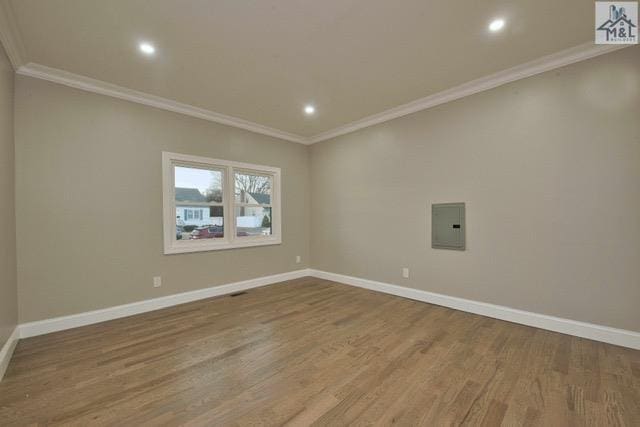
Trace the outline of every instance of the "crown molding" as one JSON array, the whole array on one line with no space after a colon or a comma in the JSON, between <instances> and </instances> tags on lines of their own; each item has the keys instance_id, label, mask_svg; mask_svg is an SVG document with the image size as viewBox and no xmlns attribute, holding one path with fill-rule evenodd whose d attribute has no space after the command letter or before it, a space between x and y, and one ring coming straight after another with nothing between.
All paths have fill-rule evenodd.
<instances>
[{"instance_id":1,"label":"crown molding","mask_svg":"<svg viewBox=\"0 0 640 427\"><path fill-rule=\"evenodd\" d=\"M458 86L413 101L309 137L299 135L272 128L252 122L179 102L66 71L34 63L18 66L16 73L45 80L83 90L117 98L222 124L289 141L308 145L327 140L394 119L424 110L509 83L615 51L630 45L596 45L592 43L586 43L477 79L473 80Z\"/></svg>"},{"instance_id":2,"label":"crown molding","mask_svg":"<svg viewBox=\"0 0 640 427\"><path fill-rule=\"evenodd\" d=\"M3 46L15 71L18 70L25 62L26 55L24 46L18 29L16 25L16 20L13 13L13 10L10 4L7 0L0 0L0 42Z\"/></svg>"},{"instance_id":3,"label":"crown molding","mask_svg":"<svg viewBox=\"0 0 640 427\"><path fill-rule=\"evenodd\" d=\"M427 109L509 83L601 55L630 46L631 45L599 45L589 42L501 71L410 102L338 127L328 131L320 133L308 138L308 143L313 144L353 132L371 126Z\"/></svg>"},{"instance_id":4,"label":"crown molding","mask_svg":"<svg viewBox=\"0 0 640 427\"><path fill-rule=\"evenodd\" d=\"M303 144L307 143L307 139L301 136L248 121L168 99L88 77L34 63L29 63L18 68L16 72L21 75L32 77L95 93L125 100L214 122L289 141Z\"/></svg>"}]
</instances>

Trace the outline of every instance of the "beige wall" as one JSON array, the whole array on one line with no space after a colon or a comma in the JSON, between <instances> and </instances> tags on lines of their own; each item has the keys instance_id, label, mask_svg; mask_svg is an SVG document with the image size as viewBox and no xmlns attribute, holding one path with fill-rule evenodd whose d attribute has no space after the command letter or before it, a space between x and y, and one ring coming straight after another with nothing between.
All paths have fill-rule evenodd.
<instances>
[{"instance_id":1,"label":"beige wall","mask_svg":"<svg viewBox=\"0 0 640 427\"><path fill-rule=\"evenodd\" d=\"M65 315L262 276L306 268L309 257L309 156L308 147L197 119L25 77L16 77L16 160L19 302L20 321L25 322ZM162 150L282 167L283 244L273 246L179 255L163 255L162 228L161 154ZM163 277L162 288L152 288L152 278L155 274ZM295 255L302 255L303 264L295 264Z\"/></svg>"},{"instance_id":2,"label":"beige wall","mask_svg":"<svg viewBox=\"0 0 640 427\"><path fill-rule=\"evenodd\" d=\"M640 47L633 47L521 81L311 146L312 176L312 267L319 269L542 313L640 331ZM430 204L440 202L467 202L467 250L463 252L430 249ZM401 267L411 268L411 279L401 279Z\"/></svg>"},{"instance_id":3,"label":"beige wall","mask_svg":"<svg viewBox=\"0 0 640 427\"><path fill-rule=\"evenodd\" d=\"M16 162L19 305L22 322L76 313L251 278L308 267L366 278L568 318L640 331L640 165L640 48L634 47L521 81L309 147L25 77L16 78ZM283 245L277 246L169 256L162 255L161 154L163 150L278 166L283 172ZM430 249L430 203L466 201L467 205L467 250L463 252ZM153 275L163 275L163 287L152 288ZM411 279L401 279L401 267L411 268ZM294 264L297 254L303 256L303 264Z\"/></svg>"},{"instance_id":4,"label":"beige wall","mask_svg":"<svg viewBox=\"0 0 640 427\"><path fill-rule=\"evenodd\" d=\"M14 137L13 133L14 125L13 103L14 95L14 72L2 46L0 44L0 349L2 347L15 328L17 321L17 296L15 226L14 182Z\"/></svg>"}]
</instances>

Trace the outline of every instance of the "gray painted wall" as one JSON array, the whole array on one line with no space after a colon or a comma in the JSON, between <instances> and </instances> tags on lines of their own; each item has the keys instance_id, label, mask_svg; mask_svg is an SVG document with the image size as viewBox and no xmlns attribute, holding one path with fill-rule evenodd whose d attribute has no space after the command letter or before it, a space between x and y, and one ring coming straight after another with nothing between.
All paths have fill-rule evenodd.
<instances>
[{"instance_id":1,"label":"gray painted wall","mask_svg":"<svg viewBox=\"0 0 640 427\"><path fill-rule=\"evenodd\" d=\"M15 227L14 166L14 71L1 45L0 46L0 349L4 345L16 326L17 320L17 297Z\"/></svg>"},{"instance_id":2,"label":"gray painted wall","mask_svg":"<svg viewBox=\"0 0 640 427\"><path fill-rule=\"evenodd\" d=\"M16 78L16 155L19 309L21 322L31 321L76 313L268 275L306 268L309 257L309 158L308 147L197 119L26 77ZM283 244L274 246L163 256L161 154L162 150L280 167L282 171ZM163 276L162 288L152 288L152 276ZM302 255L302 264L295 264L295 255Z\"/></svg>"},{"instance_id":3,"label":"gray painted wall","mask_svg":"<svg viewBox=\"0 0 640 427\"><path fill-rule=\"evenodd\" d=\"M311 146L312 182L312 266L318 269L567 318L640 331L640 79L640 47L632 47L517 82ZM430 204L444 202L466 202L466 251L437 250L430 247ZM401 267L410 267L410 279L401 279Z\"/></svg>"},{"instance_id":4,"label":"gray painted wall","mask_svg":"<svg viewBox=\"0 0 640 427\"><path fill-rule=\"evenodd\" d=\"M511 84L308 147L25 77L16 78L16 175L20 320L25 322L86 311L306 267L372 279L542 313L640 331L640 221L640 48L633 47ZM283 172L283 242L280 246L167 256L162 254L161 154L163 150L278 166ZM467 250L463 252L430 248L430 203L466 202ZM150 279L155 275L163 275L163 287L154 290ZM401 279L401 267L411 268L411 279ZM294 264L297 254L303 256L303 264Z\"/></svg>"}]
</instances>

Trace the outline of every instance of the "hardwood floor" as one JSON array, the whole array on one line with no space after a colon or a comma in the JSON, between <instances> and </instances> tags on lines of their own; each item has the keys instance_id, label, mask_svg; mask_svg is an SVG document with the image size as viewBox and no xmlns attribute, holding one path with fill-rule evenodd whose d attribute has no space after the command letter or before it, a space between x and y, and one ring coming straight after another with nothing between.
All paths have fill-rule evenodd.
<instances>
[{"instance_id":1,"label":"hardwood floor","mask_svg":"<svg viewBox=\"0 0 640 427\"><path fill-rule=\"evenodd\" d=\"M51 424L94 425L345 425L529 425L552 426L587 425L640 425L640 351L632 350L488 318L313 278L305 278L251 290L242 295L209 299L126 318L20 341L0 389L0 425Z\"/></svg>"}]
</instances>

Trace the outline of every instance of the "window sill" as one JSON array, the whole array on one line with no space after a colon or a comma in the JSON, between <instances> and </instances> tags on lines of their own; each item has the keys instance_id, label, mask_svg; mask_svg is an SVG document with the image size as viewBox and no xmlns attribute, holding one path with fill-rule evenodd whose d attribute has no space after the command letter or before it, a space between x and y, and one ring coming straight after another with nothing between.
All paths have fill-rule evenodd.
<instances>
[{"instance_id":1,"label":"window sill","mask_svg":"<svg viewBox=\"0 0 640 427\"><path fill-rule=\"evenodd\" d=\"M204 252L242 248L262 246L277 245L281 244L282 240L279 238L264 238L262 239L249 239L246 241L222 242L208 243L204 244L200 242L193 242L182 244L175 244L169 247L164 247L164 254L167 255L189 253L200 252Z\"/></svg>"}]
</instances>

